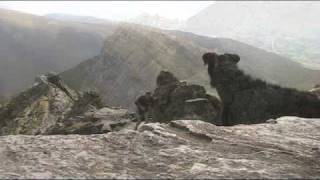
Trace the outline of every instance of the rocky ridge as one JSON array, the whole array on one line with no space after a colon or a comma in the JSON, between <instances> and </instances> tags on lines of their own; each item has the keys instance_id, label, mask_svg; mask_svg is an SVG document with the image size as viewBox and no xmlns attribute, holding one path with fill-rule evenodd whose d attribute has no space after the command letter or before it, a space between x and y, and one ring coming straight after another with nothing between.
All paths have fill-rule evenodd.
<instances>
[{"instance_id":1,"label":"rocky ridge","mask_svg":"<svg viewBox=\"0 0 320 180\"><path fill-rule=\"evenodd\" d=\"M32 135L43 134L91 134L108 132L112 129L111 124L129 122L132 118L129 112L124 109L115 109L104 107L99 95L95 91L78 92L69 88L68 86L61 81L60 76L54 73L48 73L48 74L37 77L33 86L12 99L10 102L0 109L1 124L0 133L1 135L24 134Z\"/></svg>"},{"instance_id":2,"label":"rocky ridge","mask_svg":"<svg viewBox=\"0 0 320 180\"><path fill-rule=\"evenodd\" d=\"M320 119L309 119L294 117L284 117L269 120L265 123L252 125L218 126L213 117L218 117L221 106L218 99L206 93L203 87L178 80L173 74L167 71L161 71L157 78L157 87L152 95L155 99L156 104L153 110L153 122L139 126L138 130L134 130L135 125L133 114L126 109L108 107L104 106L98 94L94 91L80 92L71 89L61 81L60 76L54 73L39 76L33 86L15 97L0 110L1 123L0 150L0 179L6 178L10 179L19 178L29 179L104 178L129 179L148 178L191 178L195 179L214 178L259 178L276 179L283 178L316 179L320 178L320 164L318 160L320 156Z\"/></svg>"},{"instance_id":3,"label":"rocky ridge","mask_svg":"<svg viewBox=\"0 0 320 180\"><path fill-rule=\"evenodd\" d=\"M0 131L0 135L28 134L26 135L53 134L97 134L104 133L128 127L132 127L135 123L135 115L127 109L106 107L101 99L99 94L94 91L79 92L70 88L61 80L60 75L53 73L38 76L33 86L12 99L4 107L0 108L1 126ZM221 105L218 99L206 93L205 88L199 85L189 84L184 81L180 81L171 73L167 71L161 71L157 78L157 87L153 94L155 102L151 112L153 122L168 122L179 119L197 119L202 120L219 125L219 114L221 110Z\"/></svg>"},{"instance_id":4,"label":"rocky ridge","mask_svg":"<svg viewBox=\"0 0 320 180\"><path fill-rule=\"evenodd\" d=\"M319 119L307 119L292 117L283 117L266 124L246 125L239 125L231 127L223 127L196 120L192 121L178 120L167 124L153 123L142 125L138 131L124 129L119 132L113 132L97 135L77 135L27 136L23 135L13 136L0 136L0 178L115 178L123 179L150 178L210 178L265 178L269 179L290 178L315 178L320 178L320 164L318 160L320 156L320 123Z\"/></svg>"}]
</instances>

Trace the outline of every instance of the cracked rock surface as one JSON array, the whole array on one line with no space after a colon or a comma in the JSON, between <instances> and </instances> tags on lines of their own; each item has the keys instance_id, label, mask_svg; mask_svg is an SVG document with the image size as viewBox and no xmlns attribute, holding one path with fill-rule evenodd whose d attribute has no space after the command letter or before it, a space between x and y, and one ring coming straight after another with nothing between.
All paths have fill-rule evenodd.
<instances>
[{"instance_id":1,"label":"cracked rock surface","mask_svg":"<svg viewBox=\"0 0 320 180\"><path fill-rule=\"evenodd\" d=\"M40 135L36 136L18 135L0 136L0 178L117 178L121 179L128 178L233 178L320 178L320 119L306 119L294 117L283 117L264 124L248 125L239 125L231 127L223 127L196 120L177 120L167 124L153 123L141 125L138 131L126 129L116 132L110 132L106 134L82 135L52 135L48 136Z\"/></svg>"}]
</instances>

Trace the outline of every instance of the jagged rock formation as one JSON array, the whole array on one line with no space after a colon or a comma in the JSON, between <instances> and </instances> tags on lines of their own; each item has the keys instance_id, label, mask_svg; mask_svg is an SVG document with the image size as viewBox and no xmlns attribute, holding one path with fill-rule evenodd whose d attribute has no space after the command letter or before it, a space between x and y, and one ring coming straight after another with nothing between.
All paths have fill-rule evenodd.
<instances>
[{"instance_id":1,"label":"jagged rock formation","mask_svg":"<svg viewBox=\"0 0 320 180\"><path fill-rule=\"evenodd\" d=\"M125 24L117 29L112 36L106 39L104 46L99 55L80 64L76 67L62 73L62 77L69 85L75 89L83 90L89 87L95 87L103 96L103 100L108 104L129 108L133 109L134 105L133 103L142 91L152 91L156 86L155 82L160 70L167 69L171 72L175 72L175 75L180 79L188 80L190 82L205 85L206 74L200 70L201 62L197 61L197 57L198 49L192 47L192 49L169 37L163 32L154 28L149 28L137 25L136 26Z\"/></svg>"},{"instance_id":2,"label":"jagged rock formation","mask_svg":"<svg viewBox=\"0 0 320 180\"><path fill-rule=\"evenodd\" d=\"M183 119L197 119L202 120L216 124L221 125L219 116L221 109L221 104L219 100L215 97L207 94L205 88L199 85L189 84L185 81L179 81L171 72L167 71L161 71L157 78L157 87L154 91L153 95L154 101L152 111L152 120L155 122L168 122L172 120Z\"/></svg>"},{"instance_id":3,"label":"jagged rock formation","mask_svg":"<svg viewBox=\"0 0 320 180\"><path fill-rule=\"evenodd\" d=\"M122 179L155 178L212 179L241 178L260 179L316 179L320 178L320 148L319 119L306 119L291 117L283 117L271 123L254 125L239 125L231 127L218 127L212 124L201 121L186 121L182 120L174 121L169 124L150 123L141 126L139 131L127 130L96 135L73 135L63 136L59 135L47 136L0 136L0 178L32 178L51 179L55 178L64 179L70 178L74 179L83 178L117 178Z\"/></svg>"},{"instance_id":4,"label":"jagged rock formation","mask_svg":"<svg viewBox=\"0 0 320 180\"><path fill-rule=\"evenodd\" d=\"M122 124L125 123L118 120L129 122L129 112L126 110L114 110L109 108L99 109L104 107L99 95L93 91L79 92L72 90L61 81L60 76L53 73L48 73L48 74L37 77L33 86L12 99L10 102L0 109L0 135L17 134L26 134L30 135L41 134L89 134L109 132L111 129L110 124ZM113 114L117 121L110 119L111 114Z\"/></svg>"},{"instance_id":5,"label":"jagged rock formation","mask_svg":"<svg viewBox=\"0 0 320 180\"><path fill-rule=\"evenodd\" d=\"M320 85L316 85L315 87L308 91L314 94L319 98L320 98Z\"/></svg>"}]
</instances>

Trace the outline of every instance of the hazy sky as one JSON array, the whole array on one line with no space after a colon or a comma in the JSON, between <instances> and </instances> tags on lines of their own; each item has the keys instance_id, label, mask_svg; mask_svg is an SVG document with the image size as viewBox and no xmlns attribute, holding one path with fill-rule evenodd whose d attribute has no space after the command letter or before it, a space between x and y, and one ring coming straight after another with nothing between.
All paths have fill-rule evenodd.
<instances>
[{"instance_id":1,"label":"hazy sky","mask_svg":"<svg viewBox=\"0 0 320 180\"><path fill-rule=\"evenodd\" d=\"M41 15L52 13L61 13L68 14L89 16L93 16L101 18L119 20L124 20L132 18L139 15L143 13L147 13L153 15L157 14L164 17L172 19L179 19L183 20L188 18L194 15L201 10L206 7L214 3L214 1L0 1L0 8L4 8L16 10L30 13L34 14Z\"/></svg>"}]
</instances>

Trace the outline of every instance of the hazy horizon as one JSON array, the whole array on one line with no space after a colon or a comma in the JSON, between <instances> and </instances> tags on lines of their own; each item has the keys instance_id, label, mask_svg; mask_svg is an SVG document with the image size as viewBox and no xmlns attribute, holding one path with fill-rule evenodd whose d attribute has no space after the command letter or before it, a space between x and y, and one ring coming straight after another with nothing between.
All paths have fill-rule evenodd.
<instances>
[{"instance_id":1,"label":"hazy horizon","mask_svg":"<svg viewBox=\"0 0 320 180\"><path fill-rule=\"evenodd\" d=\"M212 1L141 1L0 1L0 8L14 10L37 15L43 15L55 13L60 14L64 14L82 16L89 16L106 19L120 21L124 21L133 18L142 14L158 15L165 18L174 19L185 20L196 14L203 9L216 2Z\"/></svg>"}]
</instances>

